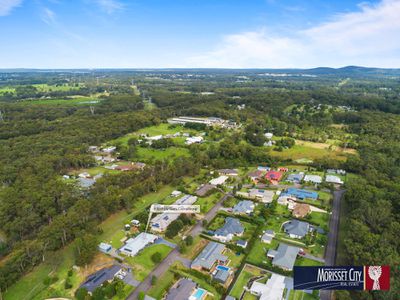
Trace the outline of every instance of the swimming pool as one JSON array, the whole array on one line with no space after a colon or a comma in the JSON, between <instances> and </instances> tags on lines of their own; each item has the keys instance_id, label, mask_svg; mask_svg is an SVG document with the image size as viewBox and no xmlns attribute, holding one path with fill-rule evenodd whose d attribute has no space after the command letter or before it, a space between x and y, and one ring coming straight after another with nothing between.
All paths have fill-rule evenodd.
<instances>
[{"instance_id":1,"label":"swimming pool","mask_svg":"<svg viewBox=\"0 0 400 300\"><path fill-rule=\"evenodd\" d=\"M197 289L195 293L190 297L190 299L197 300L203 299L203 298L207 292L206 290L200 288L198 289Z\"/></svg>"},{"instance_id":2,"label":"swimming pool","mask_svg":"<svg viewBox=\"0 0 400 300\"><path fill-rule=\"evenodd\" d=\"M215 268L218 270L225 271L229 271L230 269L231 268L221 265L219 265Z\"/></svg>"}]
</instances>

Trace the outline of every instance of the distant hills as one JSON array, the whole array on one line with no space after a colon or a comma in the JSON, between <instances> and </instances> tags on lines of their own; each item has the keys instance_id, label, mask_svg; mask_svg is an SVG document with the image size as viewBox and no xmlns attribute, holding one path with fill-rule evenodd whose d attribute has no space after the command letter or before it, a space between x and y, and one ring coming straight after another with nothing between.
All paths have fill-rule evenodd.
<instances>
[{"instance_id":1,"label":"distant hills","mask_svg":"<svg viewBox=\"0 0 400 300\"><path fill-rule=\"evenodd\" d=\"M148 72L159 73L186 73L190 72L199 73L224 73L241 74L245 73L252 74L256 73L277 74L307 75L322 76L338 76L361 77L371 77L400 76L400 68L376 68L356 66L346 66L341 68L321 67L306 69L266 69L262 68L252 69L234 69L212 68L129 68L86 69L82 68L76 69L30 69L26 68L6 69L0 69L0 73L32 73L36 72L47 73L53 72L70 73L95 73L118 72L131 72L144 73Z\"/></svg>"}]
</instances>

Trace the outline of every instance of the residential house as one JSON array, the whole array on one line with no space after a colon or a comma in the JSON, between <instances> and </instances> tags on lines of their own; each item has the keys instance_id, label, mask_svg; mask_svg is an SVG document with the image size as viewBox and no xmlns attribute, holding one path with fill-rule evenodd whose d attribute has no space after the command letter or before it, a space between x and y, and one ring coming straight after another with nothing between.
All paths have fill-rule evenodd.
<instances>
[{"instance_id":1,"label":"residential house","mask_svg":"<svg viewBox=\"0 0 400 300\"><path fill-rule=\"evenodd\" d=\"M322 183L322 177L318 175L314 175L308 174L306 176L305 174L304 181L306 182L310 182L315 184L319 184Z\"/></svg>"},{"instance_id":2,"label":"residential house","mask_svg":"<svg viewBox=\"0 0 400 300\"><path fill-rule=\"evenodd\" d=\"M132 164L129 164L125 165L117 165L119 166L115 167L115 170L124 171L130 171L136 169L136 167Z\"/></svg>"},{"instance_id":3,"label":"residential house","mask_svg":"<svg viewBox=\"0 0 400 300\"><path fill-rule=\"evenodd\" d=\"M283 177L283 173L279 171L278 171L271 170L266 173L265 178L269 181L274 184L278 183L282 178Z\"/></svg>"},{"instance_id":4,"label":"residential house","mask_svg":"<svg viewBox=\"0 0 400 300\"><path fill-rule=\"evenodd\" d=\"M186 145L189 145L198 143L202 143L204 139L202 136L198 136L196 137L188 137L185 142Z\"/></svg>"},{"instance_id":5,"label":"residential house","mask_svg":"<svg viewBox=\"0 0 400 300\"><path fill-rule=\"evenodd\" d=\"M225 245L215 242L209 242L207 245L196 258L192 261L191 266L192 269L201 270L206 270L210 271L212 268L218 264L225 265L228 261L228 257L222 254L226 251Z\"/></svg>"},{"instance_id":6,"label":"residential house","mask_svg":"<svg viewBox=\"0 0 400 300\"><path fill-rule=\"evenodd\" d=\"M346 171L342 169L327 169L327 173L334 174L342 175L346 175Z\"/></svg>"},{"instance_id":7,"label":"residential house","mask_svg":"<svg viewBox=\"0 0 400 300\"><path fill-rule=\"evenodd\" d=\"M290 271L292 270L296 259L300 249L298 247L290 246L286 244L280 243L277 250L270 249L267 254L268 258L272 258L272 265L277 266L285 270Z\"/></svg>"},{"instance_id":8,"label":"residential house","mask_svg":"<svg viewBox=\"0 0 400 300\"><path fill-rule=\"evenodd\" d=\"M264 133L265 138L269 140L271 140L273 136L273 133L272 133L266 132L268 133Z\"/></svg>"},{"instance_id":9,"label":"residential house","mask_svg":"<svg viewBox=\"0 0 400 300\"><path fill-rule=\"evenodd\" d=\"M238 170L234 169L221 169L219 170L218 171L219 175L232 176L238 176Z\"/></svg>"},{"instance_id":10,"label":"residential house","mask_svg":"<svg viewBox=\"0 0 400 300\"><path fill-rule=\"evenodd\" d=\"M109 253L111 251L112 247L112 246L106 243L102 243L104 242L100 243L98 247L99 251L103 252L104 253Z\"/></svg>"},{"instance_id":11,"label":"residential house","mask_svg":"<svg viewBox=\"0 0 400 300\"><path fill-rule=\"evenodd\" d=\"M306 222L301 221L297 220L292 220L283 224L283 228L286 233L292 238L300 239L305 237L306 234L310 231L310 227L308 223Z\"/></svg>"},{"instance_id":12,"label":"residential house","mask_svg":"<svg viewBox=\"0 0 400 300\"><path fill-rule=\"evenodd\" d=\"M273 199L275 193L273 191L258 189L251 189L247 192L236 192L236 195L239 196L246 198L256 200L265 203L270 203L274 200Z\"/></svg>"},{"instance_id":13,"label":"residential house","mask_svg":"<svg viewBox=\"0 0 400 300\"><path fill-rule=\"evenodd\" d=\"M87 277L86 281L79 287L86 289L91 295L96 288L101 287L107 280L107 282L111 282L114 278L116 276L121 273L122 270L120 266L116 265L106 268L104 268Z\"/></svg>"},{"instance_id":14,"label":"residential house","mask_svg":"<svg viewBox=\"0 0 400 300\"><path fill-rule=\"evenodd\" d=\"M145 138L147 141L151 143L151 142L156 141L163 139L163 135L155 135L157 136L145 137Z\"/></svg>"},{"instance_id":15,"label":"residential house","mask_svg":"<svg viewBox=\"0 0 400 300\"><path fill-rule=\"evenodd\" d=\"M272 230L266 230L262 236L261 238L261 242L265 243L270 244L275 236L275 232Z\"/></svg>"},{"instance_id":16,"label":"residential house","mask_svg":"<svg viewBox=\"0 0 400 300\"><path fill-rule=\"evenodd\" d=\"M245 248L247 247L248 243L246 240L238 240L236 243L236 245L240 247Z\"/></svg>"},{"instance_id":17,"label":"residential house","mask_svg":"<svg viewBox=\"0 0 400 300\"><path fill-rule=\"evenodd\" d=\"M327 175L325 180L327 183L340 184L344 184L344 183L341 179L340 177L333 175Z\"/></svg>"},{"instance_id":18,"label":"residential house","mask_svg":"<svg viewBox=\"0 0 400 300\"><path fill-rule=\"evenodd\" d=\"M265 172L260 170L257 170L253 171L249 173L248 172L248 177L253 181L251 182L257 183L258 183L258 182L262 177L264 173Z\"/></svg>"},{"instance_id":19,"label":"residential house","mask_svg":"<svg viewBox=\"0 0 400 300\"><path fill-rule=\"evenodd\" d=\"M252 201L247 200L243 200L239 202L233 207L233 213L238 214L250 214L254 211L255 205Z\"/></svg>"},{"instance_id":20,"label":"residential house","mask_svg":"<svg viewBox=\"0 0 400 300\"><path fill-rule=\"evenodd\" d=\"M200 186L195 192L196 195L200 197L206 196L209 192L210 191L216 188L215 185L209 184L208 183Z\"/></svg>"},{"instance_id":21,"label":"residential house","mask_svg":"<svg viewBox=\"0 0 400 300\"><path fill-rule=\"evenodd\" d=\"M209 181L209 183L215 186L221 185L225 183L225 181L230 177L223 175L221 176L220 176Z\"/></svg>"},{"instance_id":22,"label":"residential house","mask_svg":"<svg viewBox=\"0 0 400 300\"><path fill-rule=\"evenodd\" d=\"M304 172L299 172L301 173L293 174L289 174L286 180L287 181L294 183L299 183L303 180L304 176Z\"/></svg>"},{"instance_id":23,"label":"residential house","mask_svg":"<svg viewBox=\"0 0 400 300\"><path fill-rule=\"evenodd\" d=\"M231 275L231 273L230 268L223 268L225 267L217 269L215 274L213 277L214 280L224 285L225 284L226 284Z\"/></svg>"},{"instance_id":24,"label":"residential house","mask_svg":"<svg viewBox=\"0 0 400 300\"><path fill-rule=\"evenodd\" d=\"M79 174L78 177L83 178L91 178L91 175L87 172L83 172Z\"/></svg>"},{"instance_id":25,"label":"residential house","mask_svg":"<svg viewBox=\"0 0 400 300\"><path fill-rule=\"evenodd\" d=\"M308 199L317 200L318 198L318 194L317 192L304 189L290 188L288 188L285 192L280 195L284 196L282 195L290 196L294 197L300 200Z\"/></svg>"},{"instance_id":26,"label":"residential house","mask_svg":"<svg viewBox=\"0 0 400 300\"><path fill-rule=\"evenodd\" d=\"M250 293L257 296L261 300L283 300L283 295L286 285L284 276L274 273L267 281L266 283L262 283L256 280L252 284L250 289Z\"/></svg>"},{"instance_id":27,"label":"residential house","mask_svg":"<svg viewBox=\"0 0 400 300\"><path fill-rule=\"evenodd\" d=\"M175 190L171 192L171 196L173 197L177 197L181 195L183 193L181 191Z\"/></svg>"},{"instance_id":28,"label":"residential house","mask_svg":"<svg viewBox=\"0 0 400 300\"><path fill-rule=\"evenodd\" d=\"M164 232L171 223L175 220L179 218L180 214L174 213L161 213L153 218L151 221L151 230L155 232ZM197 196L187 195L185 195L173 203L175 205L191 205L197 201Z\"/></svg>"},{"instance_id":29,"label":"residential house","mask_svg":"<svg viewBox=\"0 0 400 300\"><path fill-rule=\"evenodd\" d=\"M158 238L158 236L151 234L143 232L134 238L131 238L126 241L124 246L123 246L118 250L123 254L133 257L148 245L154 243Z\"/></svg>"},{"instance_id":30,"label":"residential house","mask_svg":"<svg viewBox=\"0 0 400 300\"><path fill-rule=\"evenodd\" d=\"M261 165L257 167L257 170L267 172L265 171L269 171L271 168L267 166L263 166Z\"/></svg>"},{"instance_id":31,"label":"residential house","mask_svg":"<svg viewBox=\"0 0 400 300\"><path fill-rule=\"evenodd\" d=\"M110 146L102 149L102 152L110 154L114 152L116 149L116 147L114 146Z\"/></svg>"},{"instance_id":32,"label":"residential house","mask_svg":"<svg viewBox=\"0 0 400 300\"><path fill-rule=\"evenodd\" d=\"M197 284L191 280L189 279L184 278L179 280L170 288L170 289L168 293L165 298L165 300L186 300L190 299L190 297L196 289L197 288Z\"/></svg>"},{"instance_id":33,"label":"residential house","mask_svg":"<svg viewBox=\"0 0 400 300\"><path fill-rule=\"evenodd\" d=\"M292 212L292 215L296 218L303 218L308 215L311 211L310 205L301 203L296 203Z\"/></svg>"},{"instance_id":34,"label":"residential house","mask_svg":"<svg viewBox=\"0 0 400 300\"><path fill-rule=\"evenodd\" d=\"M294 207L296 198L293 197L289 195L283 194L281 194L277 200L277 202L278 204L286 206L291 207L290 209L293 209Z\"/></svg>"},{"instance_id":35,"label":"residential house","mask_svg":"<svg viewBox=\"0 0 400 300\"><path fill-rule=\"evenodd\" d=\"M88 149L88 151L94 153L99 152L99 147L97 146L89 146Z\"/></svg>"},{"instance_id":36,"label":"residential house","mask_svg":"<svg viewBox=\"0 0 400 300\"><path fill-rule=\"evenodd\" d=\"M228 242L232 240L234 236L241 236L244 232L244 228L240 221L238 219L230 217L225 218L225 224L220 228L214 231L214 237L220 241L223 242Z\"/></svg>"}]
</instances>

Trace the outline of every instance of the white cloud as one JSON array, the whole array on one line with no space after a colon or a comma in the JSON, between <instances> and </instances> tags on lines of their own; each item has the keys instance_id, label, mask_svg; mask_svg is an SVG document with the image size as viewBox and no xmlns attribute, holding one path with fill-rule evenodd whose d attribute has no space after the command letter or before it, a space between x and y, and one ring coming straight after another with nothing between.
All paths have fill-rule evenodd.
<instances>
[{"instance_id":1,"label":"white cloud","mask_svg":"<svg viewBox=\"0 0 400 300\"><path fill-rule=\"evenodd\" d=\"M400 67L400 0L384 0L375 5L361 4L357 12L346 13L337 15L327 22L317 26L295 32L291 36L277 35L265 28L254 32L245 32L226 36L212 51L188 58L185 62L188 66L205 67L250 68L277 67L281 68L292 67L304 67L357 65L391 67Z\"/></svg>"},{"instance_id":2,"label":"white cloud","mask_svg":"<svg viewBox=\"0 0 400 300\"><path fill-rule=\"evenodd\" d=\"M23 0L0 0L0 16L5 16L11 13L12 10L17 7L20 6Z\"/></svg>"},{"instance_id":3,"label":"white cloud","mask_svg":"<svg viewBox=\"0 0 400 300\"><path fill-rule=\"evenodd\" d=\"M41 17L42 21L48 24L49 25L55 24L56 22L56 14L52 10L48 8L44 8Z\"/></svg>"},{"instance_id":4,"label":"white cloud","mask_svg":"<svg viewBox=\"0 0 400 300\"><path fill-rule=\"evenodd\" d=\"M96 0L96 2L100 7L102 10L109 14L122 10L124 8L124 4L116 0Z\"/></svg>"}]
</instances>

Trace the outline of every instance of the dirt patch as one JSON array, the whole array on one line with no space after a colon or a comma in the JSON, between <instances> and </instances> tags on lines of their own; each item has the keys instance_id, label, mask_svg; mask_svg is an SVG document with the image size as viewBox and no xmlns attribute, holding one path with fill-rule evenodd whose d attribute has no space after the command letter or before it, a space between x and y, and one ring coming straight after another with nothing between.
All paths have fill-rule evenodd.
<instances>
[{"instance_id":1,"label":"dirt patch","mask_svg":"<svg viewBox=\"0 0 400 300\"><path fill-rule=\"evenodd\" d=\"M81 267L78 273L80 277L85 278L103 268L108 267L114 264L114 259L104 254L100 253L96 255L91 264L86 267Z\"/></svg>"}]
</instances>

